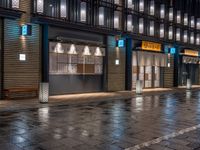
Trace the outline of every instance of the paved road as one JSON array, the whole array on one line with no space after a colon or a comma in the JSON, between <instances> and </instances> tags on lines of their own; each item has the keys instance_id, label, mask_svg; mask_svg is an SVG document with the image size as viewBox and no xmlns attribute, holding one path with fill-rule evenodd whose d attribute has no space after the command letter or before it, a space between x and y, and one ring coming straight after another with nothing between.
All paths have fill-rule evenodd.
<instances>
[{"instance_id":1,"label":"paved road","mask_svg":"<svg viewBox=\"0 0 200 150\"><path fill-rule=\"evenodd\" d=\"M94 102L79 104L55 106L36 109L37 108L15 112L0 112L0 150L120 150L124 149L131 150L135 150L139 149L144 150L174 150L172 149L183 150L200 149L200 91L195 91L193 92L175 93L158 95L140 96L132 99Z\"/></svg>"}]
</instances>

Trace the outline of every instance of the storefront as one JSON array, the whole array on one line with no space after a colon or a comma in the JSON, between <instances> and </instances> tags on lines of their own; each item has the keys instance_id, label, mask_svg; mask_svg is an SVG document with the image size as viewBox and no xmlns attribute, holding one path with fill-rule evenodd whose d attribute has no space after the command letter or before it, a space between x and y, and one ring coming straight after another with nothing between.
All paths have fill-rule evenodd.
<instances>
[{"instance_id":1,"label":"storefront","mask_svg":"<svg viewBox=\"0 0 200 150\"><path fill-rule=\"evenodd\" d=\"M140 48L136 49L133 50L132 55L132 89L135 89L136 87L136 81L139 80L142 82L142 87L145 88L156 88L163 87L163 68L166 67L167 67L167 54L164 54L162 50L162 45L158 43L149 42L145 41L142 41L142 44Z\"/></svg>"},{"instance_id":2,"label":"storefront","mask_svg":"<svg viewBox=\"0 0 200 150\"><path fill-rule=\"evenodd\" d=\"M198 85L199 83L199 64L200 60L199 56L199 52L194 50L185 49L180 53L179 57L180 59L179 68L179 86L185 86L187 83L187 79L190 79L193 86L194 85Z\"/></svg>"},{"instance_id":3,"label":"storefront","mask_svg":"<svg viewBox=\"0 0 200 150\"><path fill-rule=\"evenodd\" d=\"M86 34L88 33L79 32L80 36L77 36L77 32L65 31L66 34L61 36L56 36L56 38L49 40L49 89L50 95L55 95L73 93L98 92L104 91L104 65L105 47L101 36ZM97 41L96 39L92 37L96 37Z\"/></svg>"}]
</instances>

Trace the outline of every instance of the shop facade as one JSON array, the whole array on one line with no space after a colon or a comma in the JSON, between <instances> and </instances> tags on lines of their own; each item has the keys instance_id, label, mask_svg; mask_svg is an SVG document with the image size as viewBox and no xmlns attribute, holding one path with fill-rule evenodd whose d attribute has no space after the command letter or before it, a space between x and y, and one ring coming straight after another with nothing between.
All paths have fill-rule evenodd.
<instances>
[{"instance_id":1,"label":"shop facade","mask_svg":"<svg viewBox=\"0 0 200 150\"><path fill-rule=\"evenodd\" d=\"M137 80L141 81L142 87L143 88L161 88L165 85L163 85L164 75L164 68L168 66L167 65L168 59L167 54L165 54L162 48L162 45L158 43L150 42L146 41L142 41L141 44L141 46L133 49L132 56L132 88L133 90L136 89L136 84Z\"/></svg>"},{"instance_id":2,"label":"shop facade","mask_svg":"<svg viewBox=\"0 0 200 150\"><path fill-rule=\"evenodd\" d=\"M190 80L192 85L199 85L200 81L199 79L200 79L199 75L200 71L199 69L200 67L200 63L199 52L196 50L186 49L182 49L179 54L179 70L178 74L179 78L179 86L186 86L187 84L187 79L189 79Z\"/></svg>"}]
</instances>

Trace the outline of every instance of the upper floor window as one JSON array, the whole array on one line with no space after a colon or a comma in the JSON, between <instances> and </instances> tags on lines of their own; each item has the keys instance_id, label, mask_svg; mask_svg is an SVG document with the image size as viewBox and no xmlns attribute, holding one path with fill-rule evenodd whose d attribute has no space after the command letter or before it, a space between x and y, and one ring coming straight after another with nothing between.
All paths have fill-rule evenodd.
<instances>
[{"instance_id":1,"label":"upper floor window","mask_svg":"<svg viewBox=\"0 0 200 150\"><path fill-rule=\"evenodd\" d=\"M164 19L165 17L165 6L166 5L162 4L160 6L160 18Z\"/></svg>"},{"instance_id":2,"label":"upper floor window","mask_svg":"<svg viewBox=\"0 0 200 150\"><path fill-rule=\"evenodd\" d=\"M19 7L19 2L20 4L19 0L12 0L12 8L14 8L18 9Z\"/></svg>"},{"instance_id":3,"label":"upper floor window","mask_svg":"<svg viewBox=\"0 0 200 150\"><path fill-rule=\"evenodd\" d=\"M169 26L168 37L169 40L172 40L173 38L173 26Z\"/></svg>"},{"instance_id":4,"label":"upper floor window","mask_svg":"<svg viewBox=\"0 0 200 150\"><path fill-rule=\"evenodd\" d=\"M126 0L126 7L132 9L134 9L134 0Z\"/></svg>"},{"instance_id":5,"label":"upper floor window","mask_svg":"<svg viewBox=\"0 0 200 150\"><path fill-rule=\"evenodd\" d=\"M133 22L132 15L130 13L127 17L127 31L132 32L133 30Z\"/></svg>"},{"instance_id":6,"label":"upper floor window","mask_svg":"<svg viewBox=\"0 0 200 150\"><path fill-rule=\"evenodd\" d=\"M43 13L44 11L44 0L36 0L36 12L39 13Z\"/></svg>"},{"instance_id":7,"label":"upper floor window","mask_svg":"<svg viewBox=\"0 0 200 150\"><path fill-rule=\"evenodd\" d=\"M181 11L179 9L177 12L176 21L177 23L181 23Z\"/></svg>"},{"instance_id":8,"label":"upper floor window","mask_svg":"<svg viewBox=\"0 0 200 150\"><path fill-rule=\"evenodd\" d=\"M191 16L190 23L191 28L194 28L195 26L195 17L193 16Z\"/></svg>"},{"instance_id":9,"label":"upper floor window","mask_svg":"<svg viewBox=\"0 0 200 150\"><path fill-rule=\"evenodd\" d=\"M173 21L173 8L169 8L169 21Z\"/></svg>"},{"instance_id":10,"label":"upper floor window","mask_svg":"<svg viewBox=\"0 0 200 150\"><path fill-rule=\"evenodd\" d=\"M200 45L200 34L198 34L200 33L196 34L196 45Z\"/></svg>"},{"instance_id":11,"label":"upper floor window","mask_svg":"<svg viewBox=\"0 0 200 150\"><path fill-rule=\"evenodd\" d=\"M144 0L139 0L139 10L140 12L144 12Z\"/></svg>"},{"instance_id":12,"label":"upper floor window","mask_svg":"<svg viewBox=\"0 0 200 150\"><path fill-rule=\"evenodd\" d=\"M186 12L184 15L184 25L187 26L188 24L188 14Z\"/></svg>"},{"instance_id":13,"label":"upper floor window","mask_svg":"<svg viewBox=\"0 0 200 150\"><path fill-rule=\"evenodd\" d=\"M177 28L176 31L176 41L180 41L181 39L181 32L180 28Z\"/></svg>"},{"instance_id":14,"label":"upper floor window","mask_svg":"<svg viewBox=\"0 0 200 150\"><path fill-rule=\"evenodd\" d=\"M120 12L119 11L115 11L114 14L114 27L115 29L119 29L120 27L121 20L120 17Z\"/></svg>"},{"instance_id":15,"label":"upper floor window","mask_svg":"<svg viewBox=\"0 0 200 150\"><path fill-rule=\"evenodd\" d=\"M63 18L67 18L67 10L68 12L67 5L67 1L65 0L60 0L60 17Z\"/></svg>"},{"instance_id":16,"label":"upper floor window","mask_svg":"<svg viewBox=\"0 0 200 150\"><path fill-rule=\"evenodd\" d=\"M87 14L86 16L87 12L87 6L86 2L81 2L80 9L80 21L82 22L86 22L87 18Z\"/></svg>"},{"instance_id":17,"label":"upper floor window","mask_svg":"<svg viewBox=\"0 0 200 150\"><path fill-rule=\"evenodd\" d=\"M140 18L139 21L139 33L142 34L144 33L144 18Z\"/></svg>"},{"instance_id":18,"label":"upper floor window","mask_svg":"<svg viewBox=\"0 0 200 150\"><path fill-rule=\"evenodd\" d=\"M104 24L104 7L99 7L99 25L103 26Z\"/></svg>"},{"instance_id":19,"label":"upper floor window","mask_svg":"<svg viewBox=\"0 0 200 150\"><path fill-rule=\"evenodd\" d=\"M150 36L154 36L155 31L154 30L154 21L150 21L149 28L149 34Z\"/></svg>"},{"instance_id":20,"label":"upper floor window","mask_svg":"<svg viewBox=\"0 0 200 150\"><path fill-rule=\"evenodd\" d=\"M150 3L150 8L149 9L150 15L154 15L155 13L155 4L154 0L151 0Z\"/></svg>"},{"instance_id":21,"label":"upper floor window","mask_svg":"<svg viewBox=\"0 0 200 150\"><path fill-rule=\"evenodd\" d=\"M16 9L20 8L19 7L20 0L0 0L0 7L11 8Z\"/></svg>"},{"instance_id":22,"label":"upper floor window","mask_svg":"<svg viewBox=\"0 0 200 150\"><path fill-rule=\"evenodd\" d=\"M160 31L159 35L160 33L160 38L164 38L165 34L164 24L160 24Z\"/></svg>"}]
</instances>

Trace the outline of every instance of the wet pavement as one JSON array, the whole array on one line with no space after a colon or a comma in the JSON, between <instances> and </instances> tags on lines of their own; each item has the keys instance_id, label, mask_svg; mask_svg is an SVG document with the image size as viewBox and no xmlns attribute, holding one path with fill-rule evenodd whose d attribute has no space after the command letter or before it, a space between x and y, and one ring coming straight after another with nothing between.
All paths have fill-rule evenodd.
<instances>
[{"instance_id":1,"label":"wet pavement","mask_svg":"<svg viewBox=\"0 0 200 150\"><path fill-rule=\"evenodd\" d=\"M41 108L32 108L16 112L0 112L0 150L123 150L121 149L134 150L138 149L145 150L196 150L200 149L200 91L195 91L192 92L172 93L157 95L138 96L135 98L123 100L115 100L92 102L77 104L70 104L55 106L48 106Z\"/></svg>"}]
</instances>

